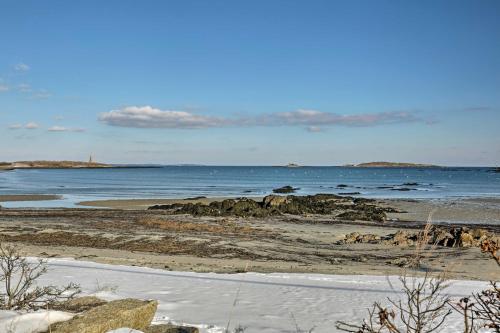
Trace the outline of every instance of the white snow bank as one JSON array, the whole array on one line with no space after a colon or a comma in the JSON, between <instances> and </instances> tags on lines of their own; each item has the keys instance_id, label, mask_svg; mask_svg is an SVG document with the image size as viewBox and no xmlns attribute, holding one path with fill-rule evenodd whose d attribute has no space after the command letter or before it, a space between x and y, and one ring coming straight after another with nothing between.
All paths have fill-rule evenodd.
<instances>
[{"instance_id":1,"label":"white snow bank","mask_svg":"<svg viewBox=\"0 0 500 333\"><path fill-rule=\"evenodd\" d=\"M20 313L12 311L0 311L0 332L11 333L34 333L47 332L49 325L59 322L68 320L72 318L74 314L58 311L39 311L31 313Z\"/></svg>"},{"instance_id":2,"label":"white snow bank","mask_svg":"<svg viewBox=\"0 0 500 333\"><path fill-rule=\"evenodd\" d=\"M261 274L257 273L231 274L176 272L147 268L109 265L77 261L69 259L49 259L49 273L42 277L41 283L52 284L66 284L72 281L80 283L85 293L95 295L110 300L128 297L159 300L159 305L154 323L165 323L170 321L179 324L185 323L199 327L202 332L212 333L223 332L230 320L230 329L240 325L247 328L246 333L259 332L296 332L294 319L303 331L315 327L314 333L333 332L336 320L354 321L366 317L366 310L375 300L384 301L388 296L397 299L400 295L398 278L394 276L360 276L305 274ZM484 288L487 283L478 281L452 281L448 293L458 298ZM442 332L457 332L461 321L457 317L449 319Z\"/></svg>"}]
</instances>

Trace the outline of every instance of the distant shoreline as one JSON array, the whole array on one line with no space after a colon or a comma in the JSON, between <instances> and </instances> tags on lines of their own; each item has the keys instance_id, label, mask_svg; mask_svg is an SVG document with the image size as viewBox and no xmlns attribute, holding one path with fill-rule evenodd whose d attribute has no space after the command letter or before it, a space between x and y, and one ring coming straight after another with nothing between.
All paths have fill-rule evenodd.
<instances>
[{"instance_id":1,"label":"distant shoreline","mask_svg":"<svg viewBox=\"0 0 500 333\"><path fill-rule=\"evenodd\" d=\"M23 169L100 169L133 168L160 168L163 166L151 165L131 165L109 164L91 162L69 161L18 161L14 162L0 162L0 171L7 171Z\"/></svg>"}]
</instances>

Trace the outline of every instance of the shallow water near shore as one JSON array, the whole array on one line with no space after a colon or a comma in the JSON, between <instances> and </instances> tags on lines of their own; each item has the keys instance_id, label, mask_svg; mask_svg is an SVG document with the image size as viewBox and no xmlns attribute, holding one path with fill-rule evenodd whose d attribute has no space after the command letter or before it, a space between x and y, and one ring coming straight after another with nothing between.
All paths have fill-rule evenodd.
<instances>
[{"instance_id":1,"label":"shallow water near shore","mask_svg":"<svg viewBox=\"0 0 500 333\"><path fill-rule=\"evenodd\" d=\"M389 198L432 199L489 197L494 198L500 197L500 174L493 172L491 168L362 168L340 167L304 167L296 168L274 167L194 166L166 166L155 168L85 169L30 169L16 170L0 173L0 195L41 194L61 195L62 199L52 201L10 202L1 204L7 207L72 207L79 201L114 199L149 198L181 198L201 196L217 197L263 196L272 193L272 189L286 185L299 188L296 193L300 195L322 193L346 194L374 198Z\"/></svg>"}]
</instances>

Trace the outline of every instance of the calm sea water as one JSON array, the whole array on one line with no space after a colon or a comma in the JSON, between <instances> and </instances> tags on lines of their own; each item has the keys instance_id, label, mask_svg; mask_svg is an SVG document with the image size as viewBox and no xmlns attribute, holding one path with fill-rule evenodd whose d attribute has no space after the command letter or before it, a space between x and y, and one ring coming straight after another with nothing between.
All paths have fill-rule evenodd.
<instances>
[{"instance_id":1,"label":"calm sea water","mask_svg":"<svg viewBox=\"0 0 500 333\"><path fill-rule=\"evenodd\" d=\"M63 200L23 203L2 203L3 206L11 207L28 206L72 206L78 201L99 199L148 198L181 198L199 196L215 197L236 196L260 196L270 194L273 188L288 185L300 188L296 194L360 192L360 196L382 198L440 198L463 197L500 197L500 174L491 172L489 168L358 168L336 167L304 167L298 168L264 167L196 166L167 166L158 168L88 169L37 169L0 172L0 194L58 194L63 196ZM395 189L408 188L410 191L399 191ZM348 185L344 188L338 188L339 184ZM417 183L417 185L402 185L406 183Z\"/></svg>"}]
</instances>

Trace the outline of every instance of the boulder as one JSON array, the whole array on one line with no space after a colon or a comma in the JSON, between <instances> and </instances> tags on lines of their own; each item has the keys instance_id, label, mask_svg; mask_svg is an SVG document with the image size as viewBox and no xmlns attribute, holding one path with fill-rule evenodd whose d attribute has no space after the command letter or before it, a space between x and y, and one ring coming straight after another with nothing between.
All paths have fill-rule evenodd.
<instances>
[{"instance_id":1,"label":"boulder","mask_svg":"<svg viewBox=\"0 0 500 333\"><path fill-rule=\"evenodd\" d=\"M360 233L358 232L353 232L351 233L346 235L344 241L344 243L348 244L357 243L359 238L361 237Z\"/></svg>"},{"instance_id":2,"label":"boulder","mask_svg":"<svg viewBox=\"0 0 500 333\"><path fill-rule=\"evenodd\" d=\"M464 232L460 234L460 237L459 246L464 247L471 247L475 245L474 237L469 233L465 232Z\"/></svg>"},{"instance_id":3,"label":"boulder","mask_svg":"<svg viewBox=\"0 0 500 333\"><path fill-rule=\"evenodd\" d=\"M142 332L147 333L197 333L199 332L198 328L185 326L179 326L168 324L161 324L159 325L152 325L147 328Z\"/></svg>"},{"instance_id":4,"label":"boulder","mask_svg":"<svg viewBox=\"0 0 500 333\"><path fill-rule=\"evenodd\" d=\"M379 241L380 241L381 237L377 235L371 234L365 234L361 236L360 242L363 243L375 243Z\"/></svg>"},{"instance_id":5,"label":"boulder","mask_svg":"<svg viewBox=\"0 0 500 333\"><path fill-rule=\"evenodd\" d=\"M106 304L108 302L94 296L85 296L76 298L63 302L56 303L50 306L51 309L56 310L75 313L86 311L93 308Z\"/></svg>"},{"instance_id":6,"label":"boulder","mask_svg":"<svg viewBox=\"0 0 500 333\"><path fill-rule=\"evenodd\" d=\"M408 232L403 230L399 230L387 241L391 244L399 246L406 246L413 245L413 241L410 236Z\"/></svg>"},{"instance_id":7,"label":"boulder","mask_svg":"<svg viewBox=\"0 0 500 333\"><path fill-rule=\"evenodd\" d=\"M124 327L139 330L144 330L149 327L156 311L158 305L157 301L145 301L134 299L123 299L121 300L113 301L91 309L80 314L68 321L52 325L50 329L50 333L104 333L108 331Z\"/></svg>"},{"instance_id":8,"label":"boulder","mask_svg":"<svg viewBox=\"0 0 500 333\"><path fill-rule=\"evenodd\" d=\"M434 231L433 236L432 243L437 245L446 246L452 246L454 239L453 235L447 231L442 229L441 229Z\"/></svg>"},{"instance_id":9,"label":"boulder","mask_svg":"<svg viewBox=\"0 0 500 333\"><path fill-rule=\"evenodd\" d=\"M295 188L292 188L294 187L287 185L289 186L284 186L279 188L273 189L273 192L276 193L283 193L281 194L293 193L297 190L299 189Z\"/></svg>"},{"instance_id":10,"label":"boulder","mask_svg":"<svg viewBox=\"0 0 500 333\"><path fill-rule=\"evenodd\" d=\"M268 208L271 207L277 207L283 204L288 203L288 200L286 196L285 196L270 195L263 198L263 203L264 207Z\"/></svg>"}]
</instances>

